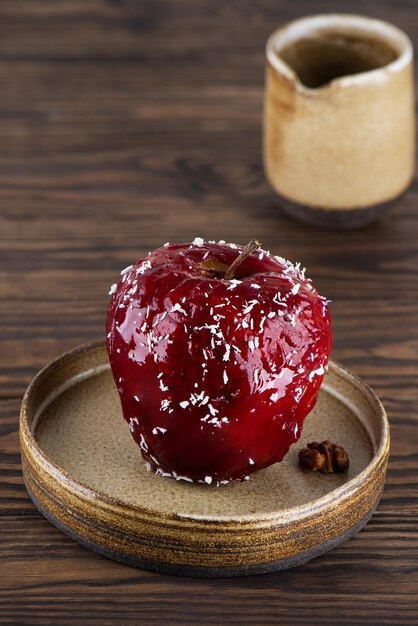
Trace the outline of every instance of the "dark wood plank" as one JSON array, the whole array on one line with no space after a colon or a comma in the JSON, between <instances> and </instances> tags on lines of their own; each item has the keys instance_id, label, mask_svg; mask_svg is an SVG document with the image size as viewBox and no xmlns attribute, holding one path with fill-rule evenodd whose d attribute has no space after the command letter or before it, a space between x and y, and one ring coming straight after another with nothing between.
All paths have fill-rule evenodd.
<instances>
[{"instance_id":1,"label":"dark wood plank","mask_svg":"<svg viewBox=\"0 0 418 626\"><path fill-rule=\"evenodd\" d=\"M261 131L263 99L264 41L276 25L314 10L308 0L217 0L61 0L16 0L0 4L0 377L0 624L158 624L270 624L415 625L418 620L418 505L416 432L418 419L418 184L416 180L388 218L360 232L322 233L287 219L264 178L261 160ZM48 524L31 504L22 481L17 431L20 397L35 372L53 358L82 342L102 336L108 288L123 267L165 241L186 241L198 236L244 242L257 235L271 251L303 263L321 291L333 301L334 358L352 368L378 391L389 413L392 429L392 444L387 483L379 510L364 530L337 549L298 569L267 576L207 581L161 576L115 564L83 549ZM415 0L352 0L349 11L370 14L398 24L418 43L418 7ZM318 0L314 11L335 12L335 1Z\"/></svg>"},{"instance_id":2,"label":"dark wood plank","mask_svg":"<svg viewBox=\"0 0 418 626\"><path fill-rule=\"evenodd\" d=\"M0 566L4 573L14 570L14 576L5 576L0 602L5 622L9 619L24 624L60 623L65 624L108 624L121 623L162 624L257 624L305 624L309 610L314 623L364 626L369 623L392 624L414 624L418 603L415 591L418 583L416 560L418 556L418 539L414 516L404 515L377 514L363 532L337 549L297 569L275 574L237 579L204 580L163 576L107 562L102 558L81 548L49 525L42 517L35 515L7 518L2 522L8 546ZM51 561L54 561L55 573L51 577ZM367 581L358 572L367 570Z\"/></svg>"}]
</instances>

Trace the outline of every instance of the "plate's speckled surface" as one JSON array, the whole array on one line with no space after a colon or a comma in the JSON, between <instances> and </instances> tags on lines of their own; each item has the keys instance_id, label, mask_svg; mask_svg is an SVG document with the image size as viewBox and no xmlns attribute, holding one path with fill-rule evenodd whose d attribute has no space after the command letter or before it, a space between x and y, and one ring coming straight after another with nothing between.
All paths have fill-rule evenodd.
<instances>
[{"instance_id":1,"label":"plate's speckled surface","mask_svg":"<svg viewBox=\"0 0 418 626\"><path fill-rule=\"evenodd\" d=\"M375 508L383 485L389 441L388 427L383 408L372 392L340 366L331 363L315 409L306 420L300 441L293 446L283 462L251 476L249 481L219 487L194 484L161 477L147 471L122 415L103 344L93 344L67 354L40 373L27 392L22 407L21 437L25 479L32 498L46 516L66 532L89 547L126 562L167 571L213 575L273 570L297 564L337 544L364 524ZM328 438L346 447L350 457L350 470L345 474L326 475L300 470L297 461L298 450L308 442Z\"/></svg>"},{"instance_id":2,"label":"plate's speckled surface","mask_svg":"<svg viewBox=\"0 0 418 626\"><path fill-rule=\"evenodd\" d=\"M131 437L128 425L122 418L119 399L110 370L106 370L77 383L61 395L45 412L35 432L38 443L52 462L64 468L76 480L92 489L135 506L150 507L158 511L188 516L207 516L224 517L273 513L315 500L359 474L372 459L371 440L357 417L339 400L331 395L326 386L321 390L317 406L305 421L301 440L293 446L283 461L253 475L249 481L217 487L189 483L159 476L147 471L139 449ZM298 451L306 442L331 438L345 447L350 457L349 473L328 475L300 470L297 463Z\"/></svg>"}]
</instances>

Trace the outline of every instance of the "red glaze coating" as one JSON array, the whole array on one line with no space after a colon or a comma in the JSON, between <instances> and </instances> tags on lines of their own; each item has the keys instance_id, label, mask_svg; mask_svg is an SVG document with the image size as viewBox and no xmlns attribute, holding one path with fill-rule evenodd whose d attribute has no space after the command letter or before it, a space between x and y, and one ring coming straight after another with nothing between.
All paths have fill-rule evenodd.
<instances>
[{"instance_id":1,"label":"red glaze coating","mask_svg":"<svg viewBox=\"0 0 418 626\"><path fill-rule=\"evenodd\" d=\"M298 440L304 419L315 404L328 359L331 341L330 319L326 302L312 286L298 266L260 250L243 261L231 281L205 277L197 265L203 260L215 259L229 266L243 248L230 244L205 243L197 238L192 244L167 245L158 249L122 272L122 279L112 288L107 320L107 346L113 374L120 396L124 416L145 459L156 472L182 479L217 482L243 478L282 459L291 445Z\"/></svg>"}]
</instances>

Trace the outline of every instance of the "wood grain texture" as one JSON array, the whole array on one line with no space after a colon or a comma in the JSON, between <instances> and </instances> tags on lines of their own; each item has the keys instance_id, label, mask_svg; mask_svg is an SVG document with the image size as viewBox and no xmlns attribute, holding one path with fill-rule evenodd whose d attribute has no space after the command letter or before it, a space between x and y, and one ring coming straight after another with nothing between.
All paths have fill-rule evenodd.
<instances>
[{"instance_id":1,"label":"wood grain texture","mask_svg":"<svg viewBox=\"0 0 418 626\"><path fill-rule=\"evenodd\" d=\"M0 449L0 624L101 624L236 624L415 625L418 620L418 455L416 439L418 424L418 185L416 180L390 216L360 232L331 234L310 229L283 216L278 201L264 180L261 162L261 126L265 40L274 27L290 19L314 12L337 10L333 1L282 0L140 0L16 0L0 4ZM245 242L256 235L271 250L304 264L322 292L333 300L334 358L352 368L380 393L392 423L392 443L387 485L377 514L362 532L337 549L297 569L248 579L206 581L162 576L119 565L88 552L58 532L34 510L22 483L17 433L19 405L25 387L39 367L77 344L102 336L108 286L123 267L164 241L184 241L196 236ZM348 10L387 19L404 29L418 46L418 6L414 0L353 0Z\"/></svg>"}]
</instances>

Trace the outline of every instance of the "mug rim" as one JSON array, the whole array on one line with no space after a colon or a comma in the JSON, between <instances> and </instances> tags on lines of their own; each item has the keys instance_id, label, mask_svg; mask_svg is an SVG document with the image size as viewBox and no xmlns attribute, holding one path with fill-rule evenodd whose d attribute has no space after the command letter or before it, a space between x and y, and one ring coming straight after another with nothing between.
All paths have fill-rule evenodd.
<instances>
[{"instance_id":1,"label":"mug rim","mask_svg":"<svg viewBox=\"0 0 418 626\"><path fill-rule=\"evenodd\" d=\"M392 74L399 71L411 63L413 59L413 48L411 40L405 32L396 26L386 21L361 15L340 13L323 13L304 17L293 20L278 28L268 37L266 44L266 57L268 62L273 69L293 82L299 90L308 93L329 89L336 85L343 87L354 86L369 83L375 79L379 81L389 73ZM327 29L334 26L357 29L363 33L379 35L381 39L394 46L397 56L394 60L377 68L357 73L337 77L318 87L309 87L302 82L297 74L289 64L281 58L280 51L289 44L302 39L306 35L314 33L320 33L322 29Z\"/></svg>"}]
</instances>

